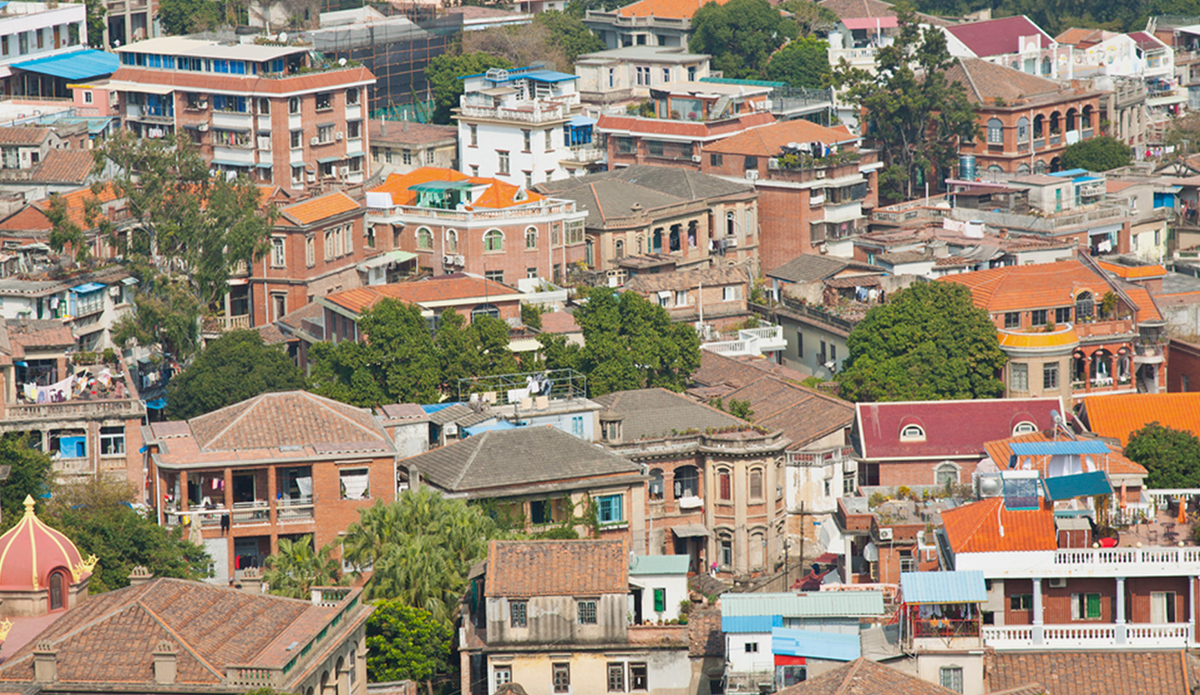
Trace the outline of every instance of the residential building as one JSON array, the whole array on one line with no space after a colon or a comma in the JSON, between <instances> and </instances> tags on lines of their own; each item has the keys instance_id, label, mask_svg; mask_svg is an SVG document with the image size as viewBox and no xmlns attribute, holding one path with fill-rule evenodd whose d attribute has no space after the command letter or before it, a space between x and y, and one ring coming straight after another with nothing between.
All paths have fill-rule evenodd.
<instances>
[{"instance_id":1,"label":"residential building","mask_svg":"<svg viewBox=\"0 0 1200 695\"><path fill-rule=\"evenodd\" d=\"M942 689L967 695L981 695L985 693L985 661L981 638L982 616L981 607L987 599L987 583L982 572L976 571L943 572L907 571L898 575L904 602L901 609L902 633L902 651L908 655L917 675L929 682L939 684Z\"/></svg>"},{"instance_id":2,"label":"residential building","mask_svg":"<svg viewBox=\"0 0 1200 695\"><path fill-rule=\"evenodd\" d=\"M1059 241L1027 236L1011 235L1005 231L993 231L978 222L964 222L948 217L914 226L905 225L891 226L897 217L902 217L901 206L890 206L873 215L872 226L880 229L855 237L853 241L855 259L872 265L892 275L917 274L932 280L947 275L1004 266L1043 263L1074 258L1077 246L1073 241ZM987 186L977 186L970 190L983 198ZM964 208L983 201L969 201L964 198L961 202Z\"/></svg>"},{"instance_id":3,"label":"residential building","mask_svg":"<svg viewBox=\"0 0 1200 695\"><path fill-rule=\"evenodd\" d=\"M946 73L946 81L959 83L965 90L969 101L978 107L979 140L960 144L960 154L974 156L976 170L980 172L1038 174L1061 170L1061 152L1070 144L1093 137L1099 124L1100 92L1081 86L1064 86L1056 81L976 58L958 58ZM934 176L939 185L943 176ZM948 171L947 163L940 163Z\"/></svg>"},{"instance_id":4,"label":"residential building","mask_svg":"<svg viewBox=\"0 0 1200 695\"><path fill-rule=\"evenodd\" d=\"M975 306L987 311L999 334L1000 346L1009 358L1003 374L1007 397L1044 396L1061 397L1068 406L1093 394L1165 391L1165 324L1148 290L1110 276L1088 255L1080 252L1075 260L1027 266L998 268L942 277L939 281L959 283L971 290Z\"/></svg>"},{"instance_id":5,"label":"residential building","mask_svg":"<svg viewBox=\"0 0 1200 695\"><path fill-rule=\"evenodd\" d=\"M94 174L94 154L88 149L52 149L35 165L28 169L11 169L0 173L0 191L7 193L19 193L27 200L43 200L56 193L65 194L90 186L97 178Z\"/></svg>"},{"instance_id":6,"label":"residential building","mask_svg":"<svg viewBox=\"0 0 1200 695\"><path fill-rule=\"evenodd\" d=\"M399 486L409 484L405 469L397 468L395 444L372 413L299 390L261 395L186 421L154 422L143 428L151 505L159 523L168 526L187 525L200 528L201 544L213 560L213 581L220 584L243 577L244 572L277 551L278 539L311 535L314 548L335 543L335 557L340 557L339 537L359 517L359 512L374 503L394 501Z\"/></svg>"},{"instance_id":7,"label":"residential building","mask_svg":"<svg viewBox=\"0 0 1200 695\"><path fill-rule=\"evenodd\" d=\"M1085 400L1079 410L1079 419L1088 430L1101 437L1117 441L1123 446L1127 445L1132 434L1154 421L1163 426L1200 435L1200 396L1186 390L1178 393L1148 393L1113 396Z\"/></svg>"},{"instance_id":8,"label":"residential building","mask_svg":"<svg viewBox=\"0 0 1200 695\"><path fill-rule=\"evenodd\" d=\"M487 501L496 508L499 520L519 529L535 530L557 525L571 528L584 535L595 532L602 538L614 538L622 542L644 533L645 477L638 466L623 457L559 429L545 426L518 426L505 423L509 426L484 430L459 440L401 462L412 478L452 496ZM588 528L588 504L596 505L596 527Z\"/></svg>"},{"instance_id":9,"label":"residential building","mask_svg":"<svg viewBox=\"0 0 1200 695\"><path fill-rule=\"evenodd\" d=\"M632 45L578 56L574 70L579 79L577 85L581 100L585 105L600 106L619 106L649 100L652 86L678 81L696 82L710 76L710 55L689 53L684 46L670 47L650 45Z\"/></svg>"},{"instance_id":10,"label":"residential building","mask_svg":"<svg viewBox=\"0 0 1200 695\"><path fill-rule=\"evenodd\" d=\"M1063 401L1058 398L1012 397L992 400L867 403L857 403L853 435L858 460L859 486L863 488L907 486L911 489L943 490L949 485L969 484L988 443L1018 435L1054 429L1054 413L1065 416Z\"/></svg>"},{"instance_id":11,"label":"residential building","mask_svg":"<svg viewBox=\"0 0 1200 695\"><path fill-rule=\"evenodd\" d=\"M1134 212L1130 224L1130 254L1136 258L1155 263L1161 262L1166 257L1169 232L1169 223L1176 218L1176 187L1157 177L1124 177L1106 180L1107 199Z\"/></svg>"},{"instance_id":12,"label":"residential building","mask_svg":"<svg viewBox=\"0 0 1200 695\"><path fill-rule=\"evenodd\" d=\"M724 265L705 269L664 273L636 274L625 285L626 290L635 292L667 310L672 321L692 323L700 322L720 329L744 320L749 316L748 297L750 278L744 265Z\"/></svg>"},{"instance_id":13,"label":"residential building","mask_svg":"<svg viewBox=\"0 0 1200 695\"><path fill-rule=\"evenodd\" d=\"M669 694L709 693L707 681L697 689L688 639L689 626L630 625L630 558L626 541L580 540L572 541L491 541L487 559L472 573L470 595L475 598L463 604L462 647L462 692L487 695L510 683L519 683L530 695L597 690ZM546 643L553 643L553 651L546 651Z\"/></svg>"},{"instance_id":14,"label":"residential building","mask_svg":"<svg viewBox=\"0 0 1200 695\"><path fill-rule=\"evenodd\" d=\"M11 320L57 322L73 340L68 341L70 347L87 353L117 347L111 336L111 330L118 320L132 310L132 295L136 281L120 266L112 266L63 280L48 279L56 272L51 266L35 266L30 260L39 256L35 253L14 253L10 253L8 266L31 268L33 272L21 279L13 271L0 281L0 317Z\"/></svg>"},{"instance_id":15,"label":"residential building","mask_svg":"<svg viewBox=\"0 0 1200 695\"><path fill-rule=\"evenodd\" d=\"M66 147L62 139L52 128L29 126L10 126L0 128L0 171L15 170L32 170L51 150Z\"/></svg>"},{"instance_id":16,"label":"residential building","mask_svg":"<svg viewBox=\"0 0 1200 695\"><path fill-rule=\"evenodd\" d=\"M1071 75L1073 46L1059 44L1025 15L950 25L942 29L947 39L947 47L951 56L959 58L980 59L1031 75L1052 79L1068 79Z\"/></svg>"},{"instance_id":17,"label":"residential building","mask_svg":"<svg viewBox=\"0 0 1200 695\"><path fill-rule=\"evenodd\" d=\"M1172 393L1185 393L1193 390L1192 384L1200 384L1200 346L1191 341L1171 337L1167 346L1166 357L1171 366L1168 376L1168 383L1167 392Z\"/></svg>"},{"instance_id":18,"label":"residential building","mask_svg":"<svg viewBox=\"0 0 1200 695\"><path fill-rule=\"evenodd\" d=\"M844 128L825 128L802 118L754 128L704 146L700 170L709 174L741 178L753 182L759 197L760 259L766 271L774 270L801 254L826 252L833 240L846 239L865 230L866 216L878 201L878 171L882 166L875 151L860 150L861 138L850 135Z\"/></svg>"},{"instance_id":19,"label":"residential building","mask_svg":"<svg viewBox=\"0 0 1200 695\"><path fill-rule=\"evenodd\" d=\"M97 195L88 188L77 188L61 194L68 213L69 219L83 230L89 247L89 254L92 258L104 260L113 259L117 254L116 247L107 234L101 233L99 222L103 219L111 224L119 240L124 236L132 220L126 200L118 197L112 186L104 186ZM49 251L48 242L54 226L49 215L50 201L46 198L26 203L0 219L0 242L9 249L34 244L45 244L45 250ZM96 222L89 224L86 214L86 208L93 201L100 206ZM64 248L72 254L75 250L71 245Z\"/></svg>"},{"instance_id":20,"label":"residential building","mask_svg":"<svg viewBox=\"0 0 1200 695\"><path fill-rule=\"evenodd\" d=\"M104 45L108 47L116 47L151 38L160 35L158 12L159 4L156 0L107 0L105 4L106 31Z\"/></svg>"},{"instance_id":21,"label":"residential building","mask_svg":"<svg viewBox=\"0 0 1200 695\"><path fill-rule=\"evenodd\" d=\"M680 620L681 606L690 603L688 583L689 561L688 556L668 555L633 555L629 569L629 578L634 609L632 624L639 625L648 622L663 623Z\"/></svg>"},{"instance_id":22,"label":"residential building","mask_svg":"<svg viewBox=\"0 0 1200 695\"><path fill-rule=\"evenodd\" d=\"M471 177L453 170L424 167L408 174L389 176L384 183L366 193L367 221L377 237L390 238L392 248L416 254L418 267L430 269L435 276L466 272L503 284L515 285L522 278L561 282L572 265L587 259L584 220L587 214L572 201L531 191L524 185L507 183L499 179Z\"/></svg>"},{"instance_id":23,"label":"residential building","mask_svg":"<svg viewBox=\"0 0 1200 695\"><path fill-rule=\"evenodd\" d=\"M452 126L444 126L415 122L372 119L368 123L372 169L386 178L392 174L406 174L426 165L446 169L458 169L458 150L457 129Z\"/></svg>"},{"instance_id":24,"label":"residential building","mask_svg":"<svg viewBox=\"0 0 1200 695\"><path fill-rule=\"evenodd\" d=\"M173 134L188 135L215 171L244 173L257 182L295 189L330 183L361 183L370 177L369 141L364 112L367 91L376 81L370 70L355 64L317 62L311 45L242 44L230 46L213 41L167 36L118 47L121 64L107 87L118 94L120 113L126 127L139 137L154 138Z\"/></svg>"},{"instance_id":25,"label":"residential building","mask_svg":"<svg viewBox=\"0 0 1200 695\"><path fill-rule=\"evenodd\" d=\"M757 197L753 185L677 168L635 165L568 180L543 184L537 190L560 199L572 201L576 210L587 214L584 223L588 240L584 259L597 284L625 285L630 276L679 270L702 270L713 265L743 263L755 266L758 253L760 224Z\"/></svg>"},{"instance_id":26,"label":"residential building","mask_svg":"<svg viewBox=\"0 0 1200 695\"><path fill-rule=\"evenodd\" d=\"M1148 105L1149 91L1144 80L1134 77L1095 76L1091 81L1094 89L1101 90L1100 99L1100 123L1108 123L1107 127L1101 127L1100 134L1111 136L1120 140L1131 147L1135 153L1150 142L1151 117Z\"/></svg>"},{"instance_id":27,"label":"residential building","mask_svg":"<svg viewBox=\"0 0 1200 695\"><path fill-rule=\"evenodd\" d=\"M727 692L740 693L758 692L764 684L777 691L839 669L844 664L858 659L861 654L860 634L865 623L885 618L884 596L879 591L823 591L802 593L728 593L721 596L722 626L726 642L727 666L726 670Z\"/></svg>"},{"instance_id":28,"label":"residential building","mask_svg":"<svg viewBox=\"0 0 1200 695\"><path fill-rule=\"evenodd\" d=\"M690 19L703 4L700 0L641 0L611 11L589 10L584 15L585 26L602 39L609 49L637 46L657 46L680 47L686 46L690 32Z\"/></svg>"},{"instance_id":29,"label":"residential building","mask_svg":"<svg viewBox=\"0 0 1200 695\"><path fill-rule=\"evenodd\" d=\"M598 162L592 155L592 119L583 116L576 82L579 77L536 66L529 66L511 70L493 69L483 74L463 77L463 92L457 112L460 169L475 177L493 177L514 185L530 188L536 184L581 174ZM585 158L577 162L577 152Z\"/></svg>"},{"instance_id":30,"label":"residential building","mask_svg":"<svg viewBox=\"0 0 1200 695\"><path fill-rule=\"evenodd\" d=\"M632 529L632 547L637 553L689 555L693 572L715 564L717 573L724 576L745 576L773 571L783 561L787 506L783 498L782 467L789 440L776 429L752 426L739 418L660 388L614 392L594 399L606 409L600 412L601 445L648 470L647 497L636 512L647 520L639 529Z\"/></svg>"},{"instance_id":31,"label":"residential building","mask_svg":"<svg viewBox=\"0 0 1200 695\"><path fill-rule=\"evenodd\" d=\"M6 7L0 19L0 65L5 68L0 84L3 93L11 97L24 97L38 100L71 98L71 91L67 84L106 77L115 71L118 64L114 55L101 51L88 49L87 9L84 3L20 2Z\"/></svg>"},{"instance_id":32,"label":"residential building","mask_svg":"<svg viewBox=\"0 0 1200 695\"><path fill-rule=\"evenodd\" d=\"M607 141L607 161L609 168L641 164L650 164L702 170L704 150L711 143L756 127L768 125L775 122L770 101L772 87L753 84L730 84L711 82L687 82L677 80L651 88L651 98L654 102L654 117L648 118L635 115L603 113L594 127Z\"/></svg>"}]
</instances>

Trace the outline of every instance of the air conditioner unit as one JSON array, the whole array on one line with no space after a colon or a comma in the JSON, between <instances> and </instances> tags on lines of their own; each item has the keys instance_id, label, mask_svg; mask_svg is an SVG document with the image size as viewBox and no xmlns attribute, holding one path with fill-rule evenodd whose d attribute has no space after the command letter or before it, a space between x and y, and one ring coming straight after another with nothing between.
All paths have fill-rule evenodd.
<instances>
[{"instance_id":1,"label":"air conditioner unit","mask_svg":"<svg viewBox=\"0 0 1200 695\"><path fill-rule=\"evenodd\" d=\"M339 131L337 132L336 132L334 137L335 141L342 141L344 136L343 132Z\"/></svg>"},{"instance_id":2,"label":"air conditioner unit","mask_svg":"<svg viewBox=\"0 0 1200 695\"><path fill-rule=\"evenodd\" d=\"M309 183L315 183L316 181L316 176L315 172L308 172L307 175L307 179Z\"/></svg>"},{"instance_id":3,"label":"air conditioner unit","mask_svg":"<svg viewBox=\"0 0 1200 695\"><path fill-rule=\"evenodd\" d=\"M758 179L759 173L757 169L749 169L745 171L745 178L752 181Z\"/></svg>"},{"instance_id":4,"label":"air conditioner unit","mask_svg":"<svg viewBox=\"0 0 1200 695\"><path fill-rule=\"evenodd\" d=\"M815 171L815 175L817 179L822 179L826 178L826 171L823 169L819 169Z\"/></svg>"},{"instance_id":5,"label":"air conditioner unit","mask_svg":"<svg viewBox=\"0 0 1200 695\"><path fill-rule=\"evenodd\" d=\"M199 132L207 132L209 129L209 124L207 123L200 123L197 128Z\"/></svg>"},{"instance_id":6,"label":"air conditioner unit","mask_svg":"<svg viewBox=\"0 0 1200 695\"><path fill-rule=\"evenodd\" d=\"M310 140L310 144L311 146L315 146L319 145L321 141L318 137L312 137Z\"/></svg>"},{"instance_id":7,"label":"air conditioner unit","mask_svg":"<svg viewBox=\"0 0 1200 695\"><path fill-rule=\"evenodd\" d=\"M445 436L457 436L458 432L458 428L457 423L451 422L445 424L443 429Z\"/></svg>"},{"instance_id":8,"label":"air conditioner unit","mask_svg":"<svg viewBox=\"0 0 1200 695\"><path fill-rule=\"evenodd\" d=\"M443 265L453 265L455 257L454 255L443 255Z\"/></svg>"},{"instance_id":9,"label":"air conditioner unit","mask_svg":"<svg viewBox=\"0 0 1200 695\"><path fill-rule=\"evenodd\" d=\"M461 266L465 266L465 257L462 255L454 255L454 261L455 265Z\"/></svg>"},{"instance_id":10,"label":"air conditioner unit","mask_svg":"<svg viewBox=\"0 0 1200 695\"><path fill-rule=\"evenodd\" d=\"M880 540L885 540L889 541L893 539L893 528L879 528L879 536Z\"/></svg>"},{"instance_id":11,"label":"air conditioner unit","mask_svg":"<svg viewBox=\"0 0 1200 695\"><path fill-rule=\"evenodd\" d=\"M345 177L349 175L350 171L349 166L343 166L338 168L338 175L341 177Z\"/></svg>"},{"instance_id":12,"label":"air conditioner unit","mask_svg":"<svg viewBox=\"0 0 1200 695\"><path fill-rule=\"evenodd\" d=\"M1059 578L1053 578L1049 579L1049 588L1065 588L1067 582L1066 578L1061 577Z\"/></svg>"},{"instance_id":13,"label":"air conditioner unit","mask_svg":"<svg viewBox=\"0 0 1200 695\"><path fill-rule=\"evenodd\" d=\"M692 155L691 160L694 163L700 163L701 161L701 156L699 155Z\"/></svg>"},{"instance_id":14,"label":"air conditioner unit","mask_svg":"<svg viewBox=\"0 0 1200 695\"><path fill-rule=\"evenodd\" d=\"M779 170L779 162L778 158L774 157L770 157L768 160L768 170Z\"/></svg>"}]
</instances>

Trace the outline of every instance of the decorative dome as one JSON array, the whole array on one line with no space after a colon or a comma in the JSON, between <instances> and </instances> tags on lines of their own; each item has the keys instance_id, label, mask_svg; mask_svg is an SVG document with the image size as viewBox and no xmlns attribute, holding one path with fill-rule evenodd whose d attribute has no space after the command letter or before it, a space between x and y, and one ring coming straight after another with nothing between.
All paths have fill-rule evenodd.
<instances>
[{"instance_id":1,"label":"decorative dome","mask_svg":"<svg viewBox=\"0 0 1200 695\"><path fill-rule=\"evenodd\" d=\"M76 546L62 533L48 526L37 517L34 511L35 502L30 495L24 500L25 514L19 523L0 537L0 591L12 591L45 590L49 585L50 574L60 568L71 574L70 584L75 584L91 574L97 562L95 555L83 560Z\"/></svg>"}]
</instances>

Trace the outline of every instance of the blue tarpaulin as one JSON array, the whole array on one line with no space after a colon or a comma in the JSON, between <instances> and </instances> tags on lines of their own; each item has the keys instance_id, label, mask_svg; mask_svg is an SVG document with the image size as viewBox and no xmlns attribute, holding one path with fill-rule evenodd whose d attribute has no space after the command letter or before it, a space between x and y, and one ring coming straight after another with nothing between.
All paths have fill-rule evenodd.
<instances>
[{"instance_id":1,"label":"blue tarpaulin","mask_svg":"<svg viewBox=\"0 0 1200 695\"><path fill-rule=\"evenodd\" d=\"M109 75L115 72L119 66L119 59L116 54L87 49L66 54L62 54L15 63L11 67L30 72L71 80L87 80Z\"/></svg>"},{"instance_id":2,"label":"blue tarpaulin","mask_svg":"<svg viewBox=\"0 0 1200 695\"><path fill-rule=\"evenodd\" d=\"M166 404L166 398L160 398L145 402L146 407L150 409L159 410L165 408Z\"/></svg>"},{"instance_id":3,"label":"blue tarpaulin","mask_svg":"<svg viewBox=\"0 0 1200 695\"><path fill-rule=\"evenodd\" d=\"M861 643L859 634L843 634L810 630L777 627L772 629L772 654L838 661L853 661L861 656Z\"/></svg>"},{"instance_id":4,"label":"blue tarpaulin","mask_svg":"<svg viewBox=\"0 0 1200 695\"><path fill-rule=\"evenodd\" d=\"M105 285L93 282L81 285L71 288L71 291L78 294L85 294L103 290Z\"/></svg>"},{"instance_id":5,"label":"blue tarpaulin","mask_svg":"<svg viewBox=\"0 0 1200 695\"><path fill-rule=\"evenodd\" d=\"M1042 482L1048 497L1053 500L1060 500L1099 495L1107 495L1112 493L1112 487L1104 470L1085 473L1044 478Z\"/></svg>"},{"instance_id":6,"label":"blue tarpaulin","mask_svg":"<svg viewBox=\"0 0 1200 695\"><path fill-rule=\"evenodd\" d=\"M488 431L517 429L517 426L507 421L502 420L494 423L477 425L470 427L464 427L463 430L466 436L473 436Z\"/></svg>"}]
</instances>

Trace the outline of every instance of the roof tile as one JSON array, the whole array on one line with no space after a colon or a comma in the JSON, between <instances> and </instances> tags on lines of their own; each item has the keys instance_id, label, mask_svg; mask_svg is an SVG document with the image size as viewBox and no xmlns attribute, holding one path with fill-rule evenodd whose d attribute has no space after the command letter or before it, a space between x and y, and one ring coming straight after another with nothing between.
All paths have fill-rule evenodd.
<instances>
[{"instance_id":1,"label":"roof tile","mask_svg":"<svg viewBox=\"0 0 1200 695\"><path fill-rule=\"evenodd\" d=\"M628 560L625 541L619 540L578 540L574 541L492 541L489 549L485 593L489 597L577 596L582 597L610 594L624 594L628 592Z\"/></svg>"},{"instance_id":2,"label":"roof tile","mask_svg":"<svg viewBox=\"0 0 1200 695\"><path fill-rule=\"evenodd\" d=\"M352 198L342 191L335 191L330 193L293 204L281 209L281 213L299 225L308 225L355 210L362 210L361 206Z\"/></svg>"},{"instance_id":3,"label":"roof tile","mask_svg":"<svg viewBox=\"0 0 1200 695\"><path fill-rule=\"evenodd\" d=\"M1048 430L1054 426L1052 411L1064 412L1060 398L1026 398L1022 399L987 399L968 401L947 401L862 403L856 404L857 414L856 432L860 446L859 453L867 460L906 458L976 457L983 454L985 443L1011 437L1016 426L1024 422L1032 422L1037 430ZM900 441L901 430L908 425L917 425L925 431L924 441Z\"/></svg>"},{"instance_id":4,"label":"roof tile","mask_svg":"<svg viewBox=\"0 0 1200 695\"><path fill-rule=\"evenodd\" d=\"M1165 427L1187 431L1200 437L1200 393L1157 393L1095 396L1085 399L1082 409L1082 416L1091 431L1099 436L1117 439L1123 447L1128 444L1129 436L1151 422L1156 422Z\"/></svg>"},{"instance_id":5,"label":"roof tile","mask_svg":"<svg viewBox=\"0 0 1200 695\"><path fill-rule=\"evenodd\" d=\"M1034 510L1009 510L1002 497L993 497L941 512L941 518L947 539L954 553L1013 552L1045 551L1058 549L1053 509L1044 506Z\"/></svg>"}]
</instances>

